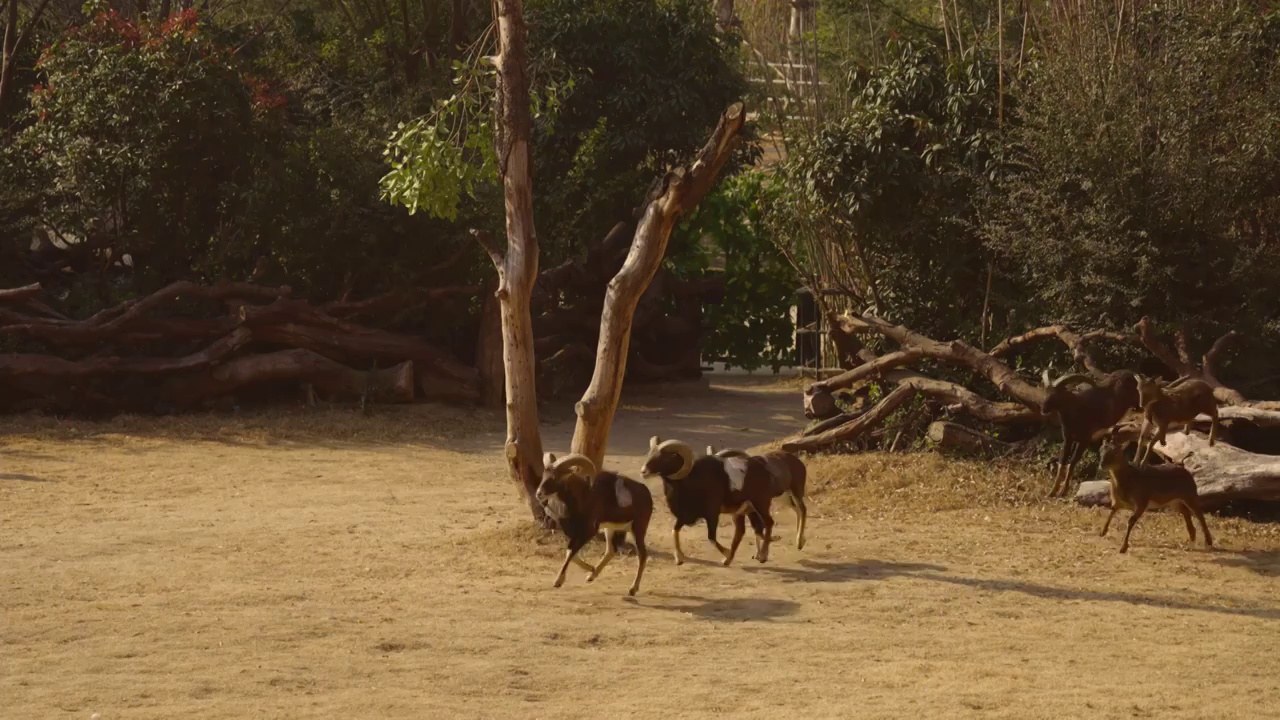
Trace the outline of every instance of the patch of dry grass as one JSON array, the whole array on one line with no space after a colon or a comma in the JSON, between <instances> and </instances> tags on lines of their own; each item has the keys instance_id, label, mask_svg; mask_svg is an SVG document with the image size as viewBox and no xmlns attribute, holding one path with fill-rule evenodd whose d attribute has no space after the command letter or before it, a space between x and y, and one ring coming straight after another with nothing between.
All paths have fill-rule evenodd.
<instances>
[{"instance_id":1,"label":"patch of dry grass","mask_svg":"<svg viewBox=\"0 0 1280 720\"><path fill-rule=\"evenodd\" d=\"M794 548L794 516L782 506L775 511L781 537L766 565L751 561L749 547L726 569L700 528L682 536L689 563L674 566L669 517L656 485L649 562L638 597L626 598L636 558L620 556L592 585L573 567L563 588L551 589L565 539L532 525L505 472L500 416L432 408L379 409L371 418L344 411L302 411L170 419L126 418L112 424L0 419L0 580L1 716L17 717L242 718L599 717L652 716L777 718L781 708L806 717L1043 719L1144 717L1239 720L1277 715L1280 526L1209 516L1219 548L1189 545L1179 517L1153 512L1138 525L1130 554L1118 554L1119 533L1096 537L1106 511L1043 498L1049 480L1043 468L949 460L930 453L809 458L811 518L804 551ZM621 413L612 438L630 468L652 434L685 433L701 441L750 445L765 433L692 432L710 425L758 425L761 414L785 416L770 428L796 422L794 394L737 390L639 403L656 409ZM567 446L568 424L546 427L549 447ZM599 559L600 542L587 549L587 562Z\"/></svg>"}]
</instances>

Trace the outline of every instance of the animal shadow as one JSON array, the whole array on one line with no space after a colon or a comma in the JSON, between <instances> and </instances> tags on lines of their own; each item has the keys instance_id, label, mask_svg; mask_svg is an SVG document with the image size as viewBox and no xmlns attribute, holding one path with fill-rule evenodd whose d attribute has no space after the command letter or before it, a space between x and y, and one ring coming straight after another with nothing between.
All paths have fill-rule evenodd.
<instances>
[{"instance_id":1,"label":"animal shadow","mask_svg":"<svg viewBox=\"0 0 1280 720\"><path fill-rule=\"evenodd\" d=\"M637 598L626 598L628 602L644 608L685 613L705 620L721 622L771 622L796 613L800 607L799 603L789 600L769 598L708 598L697 596L659 595L651 597L663 597L675 600L686 601L691 604L653 604Z\"/></svg>"},{"instance_id":2,"label":"animal shadow","mask_svg":"<svg viewBox=\"0 0 1280 720\"><path fill-rule=\"evenodd\" d=\"M798 561L799 567L789 567L776 565L743 565L748 572L778 575L785 582L824 583L841 583L853 581L879 580L899 576L912 576L921 572L946 572L946 567L927 563L891 562L870 559L842 562L823 562L805 559Z\"/></svg>"},{"instance_id":3,"label":"animal shadow","mask_svg":"<svg viewBox=\"0 0 1280 720\"><path fill-rule=\"evenodd\" d=\"M1245 568L1259 575L1267 577L1280 577L1280 550L1246 550L1233 553L1233 557L1216 557L1213 561L1223 566Z\"/></svg>"}]
</instances>

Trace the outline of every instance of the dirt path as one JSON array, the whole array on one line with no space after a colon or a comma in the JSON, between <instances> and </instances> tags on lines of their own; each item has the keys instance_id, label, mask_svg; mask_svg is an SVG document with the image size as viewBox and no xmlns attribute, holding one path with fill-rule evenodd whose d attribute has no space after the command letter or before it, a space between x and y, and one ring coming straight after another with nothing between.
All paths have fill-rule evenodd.
<instances>
[{"instance_id":1,"label":"dirt path","mask_svg":"<svg viewBox=\"0 0 1280 720\"><path fill-rule=\"evenodd\" d=\"M0 718L140 718L705 717L781 717L784 709L811 718L1259 718L1280 715L1280 538L1273 527L1209 518L1222 549L1190 548L1177 518L1150 515L1138 526L1130 555L1116 554L1119 537L1097 538L1102 512L1042 503L943 504L937 497L987 497L995 483L1017 484L977 464L895 456L815 461L809 546L795 550L791 511L778 511L783 538L764 567L743 556L731 569L716 564L700 528L685 530L693 564L673 566L665 507L656 520L652 560L639 598L626 599L635 558L620 558L591 586L575 568L564 588L551 589L561 545L531 543L496 452L503 437L498 419L476 412L411 407L363 418L346 411L295 412L171 421L122 420L110 425L0 419ZM634 472L652 434L703 444L748 446L784 434L800 422L795 394L772 385L729 379L708 391L680 388L629 397L612 435L610 466ZM547 446L563 450L573 427L566 418L547 427Z\"/></svg>"}]
</instances>

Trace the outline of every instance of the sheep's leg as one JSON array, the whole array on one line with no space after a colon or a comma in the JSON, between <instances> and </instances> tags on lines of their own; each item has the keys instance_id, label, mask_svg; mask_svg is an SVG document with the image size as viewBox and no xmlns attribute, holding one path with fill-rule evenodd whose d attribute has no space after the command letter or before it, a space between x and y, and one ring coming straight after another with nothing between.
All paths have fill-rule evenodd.
<instances>
[{"instance_id":1,"label":"sheep's leg","mask_svg":"<svg viewBox=\"0 0 1280 720\"><path fill-rule=\"evenodd\" d=\"M638 591L647 560L647 548L645 542L645 536L647 531L648 517L643 516L633 524L632 533L634 538L638 562L636 574L628 594L633 597Z\"/></svg>"},{"instance_id":2,"label":"sheep's leg","mask_svg":"<svg viewBox=\"0 0 1280 720\"><path fill-rule=\"evenodd\" d=\"M804 499L800 495L790 494L791 502L797 516L798 528L796 538L796 546L798 550L803 549L805 540L805 531L807 519L807 509Z\"/></svg>"},{"instance_id":3,"label":"sheep's leg","mask_svg":"<svg viewBox=\"0 0 1280 720\"><path fill-rule=\"evenodd\" d=\"M1053 497L1057 496L1060 485L1063 481L1064 474L1074 441L1064 432L1064 436L1057 469L1055 474L1054 483L1048 496Z\"/></svg>"},{"instance_id":4,"label":"sheep's leg","mask_svg":"<svg viewBox=\"0 0 1280 720\"><path fill-rule=\"evenodd\" d=\"M1209 436L1209 445L1214 447L1219 423L1218 416L1218 410L1216 404L1208 414L1211 416L1211 426ZM1188 425L1189 428L1190 423Z\"/></svg>"},{"instance_id":5,"label":"sheep's leg","mask_svg":"<svg viewBox=\"0 0 1280 720\"><path fill-rule=\"evenodd\" d=\"M612 560L615 555L615 546L620 545L625 538L625 531L618 531L611 533L611 537L606 537L606 549L604 554L598 563L592 569L585 582L591 583L602 571L607 564Z\"/></svg>"},{"instance_id":6,"label":"sheep's leg","mask_svg":"<svg viewBox=\"0 0 1280 720\"><path fill-rule=\"evenodd\" d=\"M734 535L729 549L722 563L726 567L730 565L743 537L745 534L745 516L740 512L734 514Z\"/></svg>"},{"instance_id":7,"label":"sheep's leg","mask_svg":"<svg viewBox=\"0 0 1280 720\"><path fill-rule=\"evenodd\" d=\"M758 559L762 547L763 531L763 524L758 514L754 510L754 508L749 508L745 514L751 525L753 530L755 545L756 549L752 556L752 559Z\"/></svg>"},{"instance_id":8,"label":"sheep's leg","mask_svg":"<svg viewBox=\"0 0 1280 720\"><path fill-rule=\"evenodd\" d=\"M679 565L684 564L686 557L683 553L680 542L680 531L683 526L678 520L673 529L672 534L676 564Z\"/></svg>"},{"instance_id":9,"label":"sheep's leg","mask_svg":"<svg viewBox=\"0 0 1280 720\"><path fill-rule=\"evenodd\" d=\"M1184 502L1179 502L1177 506L1178 511L1182 516L1189 534L1190 542L1194 544L1196 537L1196 532L1192 520L1192 514L1188 505Z\"/></svg>"},{"instance_id":10,"label":"sheep's leg","mask_svg":"<svg viewBox=\"0 0 1280 720\"><path fill-rule=\"evenodd\" d=\"M1206 523L1204 515L1197 502L1193 502L1190 509L1194 513L1198 520L1202 530L1206 547L1212 547L1213 543L1212 537Z\"/></svg>"},{"instance_id":11,"label":"sheep's leg","mask_svg":"<svg viewBox=\"0 0 1280 720\"><path fill-rule=\"evenodd\" d=\"M1128 521L1128 525L1125 536L1119 551L1121 553L1126 553L1128 549L1130 535L1137 522L1147 509L1148 503L1148 498L1140 498L1135 502L1133 511Z\"/></svg>"},{"instance_id":12,"label":"sheep's leg","mask_svg":"<svg viewBox=\"0 0 1280 720\"><path fill-rule=\"evenodd\" d=\"M719 517L718 513L713 513L704 519L707 526L708 539L716 548L726 560L725 565L732 559L731 551L718 542L717 534ZM734 547L736 548L736 542Z\"/></svg>"},{"instance_id":13,"label":"sheep's leg","mask_svg":"<svg viewBox=\"0 0 1280 720\"><path fill-rule=\"evenodd\" d=\"M553 586L557 588L561 587L565 579L568 565L575 560L577 553L586 545L586 541L577 541L571 540L563 563Z\"/></svg>"},{"instance_id":14,"label":"sheep's leg","mask_svg":"<svg viewBox=\"0 0 1280 720\"><path fill-rule=\"evenodd\" d=\"M774 522L770 513L767 507L759 511L752 510L753 527L757 521L762 525L762 529L757 531L761 541L761 547L756 558L759 562L763 563L767 561Z\"/></svg>"},{"instance_id":15,"label":"sheep's leg","mask_svg":"<svg viewBox=\"0 0 1280 720\"><path fill-rule=\"evenodd\" d=\"M789 488L780 495L787 499L788 503L792 508L796 508L794 495ZM777 541L781 540L781 536L775 535L770 538L771 541Z\"/></svg>"},{"instance_id":16,"label":"sheep's leg","mask_svg":"<svg viewBox=\"0 0 1280 720\"><path fill-rule=\"evenodd\" d=\"M1086 447L1085 443L1077 441L1074 446L1071 457L1068 463L1064 478L1062 490L1062 497L1068 496L1071 486L1071 480L1075 466L1081 458Z\"/></svg>"},{"instance_id":17,"label":"sheep's leg","mask_svg":"<svg viewBox=\"0 0 1280 720\"><path fill-rule=\"evenodd\" d=\"M1139 432L1133 458L1134 464L1142 464L1144 460L1144 443L1147 439L1148 430L1152 427L1150 417L1144 416Z\"/></svg>"},{"instance_id":18,"label":"sheep's leg","mask_svg":"<svg viewBox=\"0 0 1280 720\"><path fill-rule=\"evenodd\" d=\"M1154 432L1152 436L1148 441L1146 449L1141 462L1144 464L1147 462L1155 444L1158 440L1162 446L1165 445L1165 436L1167 432L1167 424L1157 421L1154 424Z\"/></svg>"},{"instance_id":19,"label":"sheep's leg","mask_svg":"<svg viewBox=\"0 0 1280 720\"><path fill-rule=\"evenodd\" d=\"M1100 537L1105 537L1108 531L1111 522L1117 512L1118 508L1113 504L1107 517L1103 527L1100 533Z\"/></svg>"}]
</instances>

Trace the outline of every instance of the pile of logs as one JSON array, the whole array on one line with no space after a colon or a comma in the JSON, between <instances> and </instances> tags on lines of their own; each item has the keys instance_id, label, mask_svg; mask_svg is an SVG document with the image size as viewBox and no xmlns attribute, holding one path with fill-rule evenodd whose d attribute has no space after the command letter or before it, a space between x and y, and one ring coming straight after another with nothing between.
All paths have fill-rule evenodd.
<instances>
[{"instance_id":1,"label":"pile of logs","mask_svg":"<svg viewBox=\"0 0 1280 720\"><path fill-rule=\"evenodd\" d=\"M357 302L341 301L319 307L291 298L291 288L229 282L210 286L178 281L148 296L125 302L80 320L67 317L43 301L40 284L0 291L0 347L43 349L39 352L0 353L0 405L10 409L42 409L100 412L173 412L205 407L245 389L310 387L332 396L408 403L416 398L471 402L479 400L478 371L420 338L363 326L350 319L392 299L383 297Z\"/></svg>"},{"instance_id":2,"label":"pile of logs","mask_svg":"<svg viewBox=\"0 0 1280 720\"><path fill-rule=\"evenodd\" d=\"M1126 344L1149 352L1165 377L1196 377L1212 386L1227 430L1212 449L1203 435L1169 432L1167 446L1156 445L1155 452L1168 462L1184 462L1194 473L1209 508L1236 500L1280 500L1280 462L1276 456L1250 452L1230 444L1233 436L1260 429L1280 428L1280 402L1254 401L1218 380L1217 362L1222 351L1240 336L1233 331L1214 342L1199 364L1192 359L1185 334L1177 332L1172 350L1157 336L1150 318L1143 318L1131 333L1101 331L1081 332L1062 326L1040 327L983 351L963 341L940 342L871 315L853 316L828 313L831 339L843 356L846 372L809 385L803 394L806 416L820 421L782 444L787 451L813 451L851 443L877 429L912 399L923 396L933 409L928 432L933 442L988 453L1013 451L1017 444L983 440L981 435L939 420L950 417L964 417L1009 429L1046 429L1057 423L1039 410L1047 392L1037 381L1026 379L1003 361L1032 343L1052 338L1064 344L1079 370L1099 378L1106 373L1092 350L1095 343L1106 341ZM948 365L990 385L1007 400L992 400L956 382L933 378L909 368L924 361ZM842 413L835 397L861 392L872 380L892 388L877 401ZM1083 483L1075 499L1086 504L1109 503L1104 482ZM876 355L857 339L872 333L898 346L890 352ZM1123 431L1136 439L1142 417L1136 410L1122 421Z\"/></svg>"}]
</instances>

